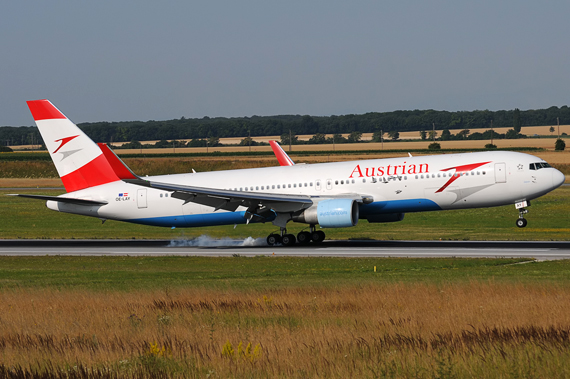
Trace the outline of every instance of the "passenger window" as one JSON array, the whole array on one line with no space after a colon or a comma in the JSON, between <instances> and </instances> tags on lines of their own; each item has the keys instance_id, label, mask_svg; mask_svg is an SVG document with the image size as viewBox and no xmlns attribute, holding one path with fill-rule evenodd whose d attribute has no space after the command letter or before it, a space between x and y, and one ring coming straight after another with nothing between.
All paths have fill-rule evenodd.
<instances>
[{"instance_id":1,"label":"passenger window","mask_svg":"<svg viewBox=\"0 0 570 379\"><path fill-rule=\"evenodd\" d=\"M293 187L296 188L296 182L294 185L293 183Z\"/></svg>"},{"instance_id":2,"label":"passenger window","mask_svg":"<svg viewBox=\"0 0 570 379\"><path fill-rule=\"evenodd\" d=\"M335 185L338 185L338 180L336 180L335 183Z\"/></svg>"},{"instance_id":3,"label":"passenger window","mask_svg":"<svg viewBox=\"0 0 570 379\"><path fill-rule=\"evenodd\" d=\"M344 184L344 180L341 180L341 184Z\"/></svg>"},{"instance_id":4,"label":"passenger window","mask_svg":"<svg viewBox=\"0 0 570 379\"><path fill-rule=\"evenodd\" d=\"M291 188L291 184L288 184L288 188Z\"/></svg>"},{"instance_id":5,"label":"passenger window","mask_svg":"<svg viewBox=\"0 0 570 379\"><path fill-rule=\"evenodd\" d=\"M280 189L280 185L277 185L277 188Z\"/></svg>"},{"instance_id":6,"label":"passenger window","mask_svg":"<svg viewBox=\"0 0 570 379\"><path fill-rule=\"evenodd\" d=\"M311 186L312 188L313 184L312 181L311 183L310 181L309 186Z\"/></svg>"},{"instance_id":7,"label":"passenger window","mask_svg":"<svg viewBox=\"0 0 570 379\"><path fill-rule=\"evenodd\" d=\"M161 199L163 196L162 192L160 195Z\"/></svg>"},{"instance_id":8,"label":"passenger window","mask_svg":"<svg viewBox=\"0 0 570 379\"><path fill-rule=\"evenodd\" d=\"M258 188L260 187L256 186L256 191L260 189Z\"/></svg>"},{"instance_id":9,"label":"passenger window","mask_svg":"<svg viewBox=\"0 0 570 379\"><path fill-rule=\"evenodd\" d=\"M484 171L482 171L482 175L485 175L487 173Z\"/></svg>"},{"instance_id":10,"label":"passenger window","mask_svg":"<svg viewBox=\"0 0 570 379\"><path fill-rule=\"evenodd\" d=\"M364 177L362 181L363 181L364 184L366 181L366 179Z\"/></svg>"}]
</instances>

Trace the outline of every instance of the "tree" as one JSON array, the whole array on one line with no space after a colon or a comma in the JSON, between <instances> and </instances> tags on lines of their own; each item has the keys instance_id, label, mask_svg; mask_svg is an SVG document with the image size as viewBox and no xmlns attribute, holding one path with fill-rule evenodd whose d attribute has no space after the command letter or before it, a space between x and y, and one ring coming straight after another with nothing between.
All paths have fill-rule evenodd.
<instances>
[{"instance_id":1,"label":"tree","mask_svg":"<svg viewBox=\"0 0 570 379\"><path fill-rule=\"evenodd\" d=\"M515 139L519 138L519 134L516 130L512 129L509 129L505 135L505 138L508 139Z\"/></svg>"},{"instance_id":2,"label":"tree","mask_svg":"<svg viewBox=\"0 0 570 379\"><path fill-rule=\"evenodd\" d=\"M552 133L556 130L555 129L552 125L549 129L550 133Z\"/></svg>"},{"instance_id":3,"label":"tree","mask_svg":"<svg viewBox=\"0 0 570 379\"><path fill-rule=\"evenodd\" d=\"M565 150L566 145L564 140L563 140L560 138L558 138L555 143L555 150L557 151L561 151Z\"/></svg>"},{"instance_id":4,"label":"tree","mask_svg":"<svg viewBox=\"0 0 570 379\"><path fill-rule=\"evenodd\" d=\"M319 133L316 134L308 140L308 143L311 144L322 144L326 143L326 138L325 134Z\"/></svg>"},{"instance_id":5,"label":"tree","mask_svg":"<svg viewBox=\"0 0 570 379\"><path fill-rule=\"evenodd\" d=\"M246 137L240 141L240 146L256 146L259 144L255 141L250 137Z\"/></svg>"},{"instance_id":6,"label":"tree","mask_svg":"<svg viewBox=\"0 0 570 379\"><path fill-rule=\"evenodd\" d=\"M208 140L208 147L214 147L221 146L220 141L219 143L220 138L218 137L209 137Z\"/></svg>"},{"instance_id":7,"label":"tree","mask_svg":"<svg viewBox=\"0 0 570 379\"><path fill-rule=\"evenodd\" d=\"M347 143L347 139L340 134L336 133L338 134L334 134L333 137L331 137L327 138L327 143L330 144L334 144L332 143L339 144Z\"/></svg>"},{"instance_id":8,"label":"tree","mask_svg":"<svg viewBox=\"0 0 570 379\"><path fill-rule=\"evenodd\" d=\"M469 129L465 129L457 133L457 138L460 139L467 139L470 133L470 131Z\"/></svg>"},{"instance_id":9,"label":"tree","mask_svg":"<svg viewBox=\"0 0 570 379\"><path fill-rule=\"evenodd\" d=\"M375 131L373 134L372 141L375 142L382 142L384 133L383 131Z\"/></svg>"},{"instance_id":10,"label":"tree","mask_svg":"<svg viewBox=\"0 0 570 379\"><path fill-rule=\"evenodd\" d=\"M495 149L498 147L494 144L489 143L485 145L485 148L488 149Z\"/></svg>"},{"instance_id":11,"label":"tree","mask_svg":"<svg viewBox=\"0 0 570 379\"><path fill-rule=\"evenodd\" d=\"M435 142L434 142L432 143L428 146L429 151L430 150L439 150L441 149L441 145L439 143Z\"/></svg>"},{"instance_id":12,"label":"tree","mask_svg":"<svg viewBox=\"0 0 570 379\"><path fill-rule=\"evenodd\" d=\"M388 134L391 139L395 141L399 139L399 132L395 131L390 131Z\"/></svg>"},{"instance_id":13,"label":"tree","mask_svg":"<svg viewBox=\"0 0 570 379\"><path fill-rule=\"evenodd\" d=\"M452 138L451 131L450 133L449 129L444 129L442 132L440 139L440 140L444 141L451 140Z\"/></svg>"},{"instance_id":14,"label":"tree","mask_svg":"<svg viewBox=\"0 0 570 379\"><path fill-rule=\"evenodd\" d=\"M290 144L289 137L290 139L290 135L289 133L285 133L281 135L281 145L285 146ZM293 144L294 145L298 143L298 136L294 135L296 134L291 134L291 144Z\"/></svg>"},{"instance_id":15,"label":"tree","mask_svg":"<svg viewBox=\"0 0 570 379\"><path fill-rule=\"evenodd\" d=\"M426 140L426 134L425 130L421 130L423 131L420 131L420 136L422 140Z\"/></svg>"},{"instance_id":16,"label":"tree","mask_svg":"<svg viewBox=\"0 0 570 379\"><path fill-rule=\"evenodd\" d=\"M437 131L433 130L432 129L429 133L429 139L434 141L437 136Z\"/></svg>"},{"instance_id":17,"label":"tree","mask_svg":"<svg viewBox=\"0 0 570 379\"><path fill-rule=\"evenodd\" d=\"M351 132L348 138L348 143L355 143L360 142L361 136L362 138L362 133L358 131L355 131Z\"/></svg>"},{"instance_id":18,"label":"tree","mask_svg":"<svg viewBox=\"0 0 570 379\"><path fill-rule=\"evenodd\" d=\"M520 110L517 108L516 107L513 113L513 128L514 130L517 134L521 132L521 125Z\"/></svg>"}]
</instances>

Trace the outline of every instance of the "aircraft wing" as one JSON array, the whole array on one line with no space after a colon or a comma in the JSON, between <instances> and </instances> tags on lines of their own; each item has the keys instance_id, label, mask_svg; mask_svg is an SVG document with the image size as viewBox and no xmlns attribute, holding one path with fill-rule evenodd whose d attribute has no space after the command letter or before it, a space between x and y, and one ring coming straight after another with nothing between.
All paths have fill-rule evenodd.
<instances>
[{"instance_id":1,"label":"aircraft wing","mask_svg":"<svg viewBox=\"0 0 570 379\"><path fill-rule=\"evenodd\" d=\"M156 182L139 179L132 180L124 179L125 182L157 189L173 192L172 197L180 199L186 202L192 202L213 207L217 210L235 211L240 206L247 207L249 211L256 214L263 211L288 212L293 212L308 208L313 204L310 196L304 195L274 194L255 192L235 191L182 185Z\"/></svg>"}]
</instances>

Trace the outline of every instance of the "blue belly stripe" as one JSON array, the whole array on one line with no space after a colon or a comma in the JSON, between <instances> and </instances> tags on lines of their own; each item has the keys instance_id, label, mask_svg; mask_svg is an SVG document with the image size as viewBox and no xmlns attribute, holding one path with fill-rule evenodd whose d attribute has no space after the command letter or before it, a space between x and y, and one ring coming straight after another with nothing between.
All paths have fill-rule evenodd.
<instances>
[{"instance_id":1,"label":"blue belly stripe","mask_svg":"<svg viewBox=\"0 0 570 379\"><path fill-rule=\"evenodd\" d=\"M244 224L247 220L244 218L245 212L241 211L242 212L225 212L202 214L155 217L125 220L126 221L146 225L172 227L190 227L215 226L237 224Z\"/></svg>"},{"instance_id":2,"label":"blue belly stripe","mask_svg":"<svg viewBox=\"0 0 570 379\"><path fill-rule=\"evenodd\" d=\"M427 211L432 211L441 210L441 207L433 201L428 199L408 199L406 200L398 200L374 202L370 204L364 204L360 205L360 217L362 218L374 214L399 213L405 213Z\"/></svg>"}]
</instances>

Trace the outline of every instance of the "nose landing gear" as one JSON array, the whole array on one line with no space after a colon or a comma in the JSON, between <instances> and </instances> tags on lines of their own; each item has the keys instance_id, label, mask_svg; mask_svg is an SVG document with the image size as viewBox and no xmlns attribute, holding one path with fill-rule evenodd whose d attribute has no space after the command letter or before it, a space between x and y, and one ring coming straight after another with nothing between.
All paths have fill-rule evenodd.
<instances>
[{"instance_id":1,"label":"nose landing gear","mask_svg":"<svg viewBox=\"0 0 570 379\"><path fill-rule=\"evenodd\" d=\"M528 210L524 209L525 208L520 208L519 211L519 217L516 221L516 226L520 228L526 227L527 223L527 221L524 217L524 214L528 213Z\"/></svg>"},{"instance_id":2,"label":"nose landing gear","mask_svg":"<svg viewBox=\"0 0 570 379\"><path fill-rule=\"evenodd\" d=\"M519 217L516 221L516 226L520 228L526 227L527 223L527 221L524 217L524 215L528 213L528 211L525 207L530 205L530 202L524 201L515 204L515 206L519 212Z\"/></svg>"}]
</instances>

